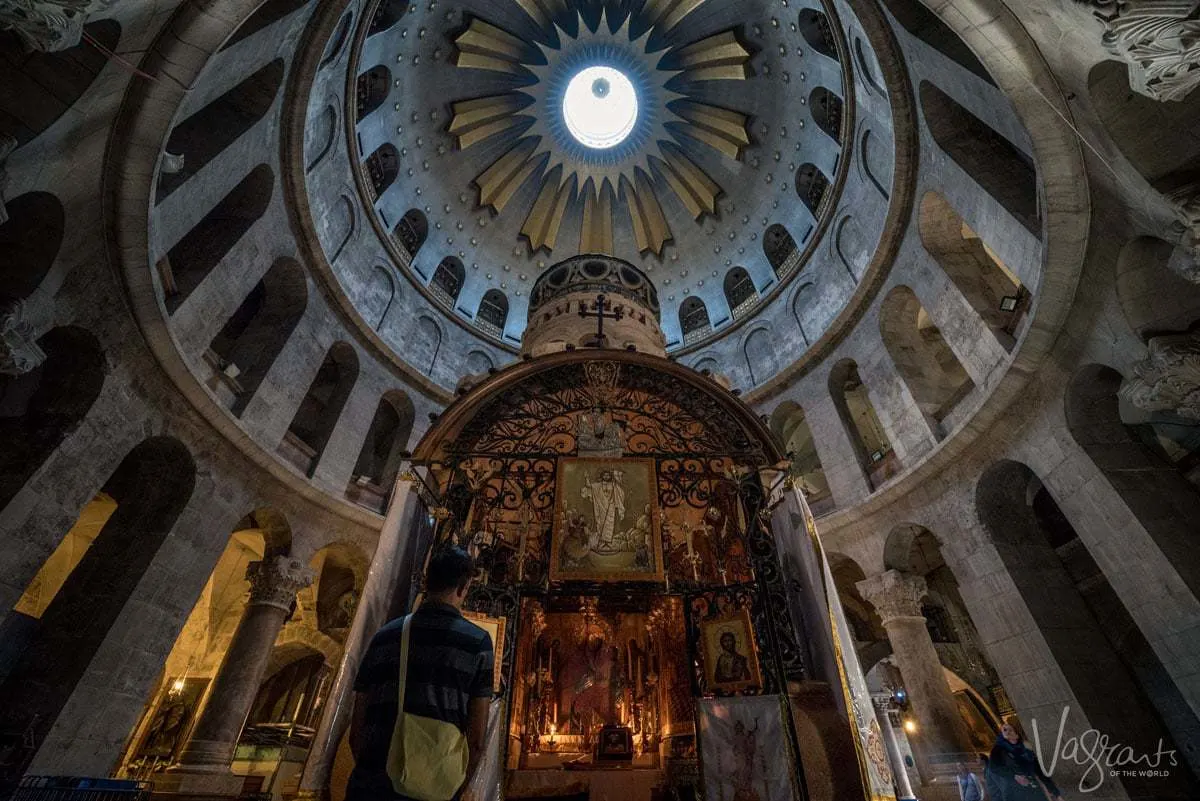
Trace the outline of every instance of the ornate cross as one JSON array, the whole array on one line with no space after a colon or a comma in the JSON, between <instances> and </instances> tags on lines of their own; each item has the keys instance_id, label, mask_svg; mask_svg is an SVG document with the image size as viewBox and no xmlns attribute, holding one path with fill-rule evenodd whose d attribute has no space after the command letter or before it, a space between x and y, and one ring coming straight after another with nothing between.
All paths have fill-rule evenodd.
<instances>
[{"instance_id":1,"label":"ornate cross","mask_svg":"<svg viewBox=\"0 0 1200 801\"><path fill-rule=\"evenodd\" d=\"M624 310L619 308L612 311L604 311L608 302L605 294L599 294L596 299L595 306L595 311L588 311L586 304L581 304L578 315L582 318L595 317L598 325L596 337L593 343L595 347L603 347L606 340L603 331L603 323L605 319L620 320L624 318Z\"/></svg>"}]
</instances>

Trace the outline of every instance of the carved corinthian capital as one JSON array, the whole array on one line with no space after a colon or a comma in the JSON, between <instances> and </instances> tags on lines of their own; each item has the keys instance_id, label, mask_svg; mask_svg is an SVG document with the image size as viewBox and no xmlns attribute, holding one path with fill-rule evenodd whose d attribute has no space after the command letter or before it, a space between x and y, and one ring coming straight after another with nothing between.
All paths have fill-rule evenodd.
<instances>
[{"instance_id":1,"label":"carved corinthian capital","mask_svg":"<svg viewBox=\"0 0 1200 801\"><path fill-rule=\"evenodd\" d=\"M45 361L46 356L38 344L38 339L53 326L54 303L49 294L39 289L27 298L0 309L0 373L11 375L22 375L35 369Z\"/></svg>"},{"instance_id":2,"label":"carved corinthian capital","mask_svg":"<svg viewBox=\"0 0 1200 801\"><path fill-rule=\"evenodd\" d=\"M117 0L0 0L0 29L12 30L32 49L48 52L64 50L79 44L84 24L90 15L105 11Z\"/></svg>"},{"instance_id":3,"label":"carved corinthian capital","mask_svg":"<svg viewBox=\"0 0 1200 801\"><path fill-rule=\"evenodd\" d=\"M924 577L906 574L893 569L859 582L856 585L864 599L871 603L880 616L885 627L897 619L910 618L923 618L920 601L927 593L927 585Z\"/></svg>"},{"instance_id":4,"label":"carved corinthian capital","mask_svg":"<svg viewBox=\"0 0 1200 801\"><path fill-rule=\"evenodd\" d=\"M1138 408L1150 412L1167 411L1185 418L1200 420L1200 336L1192 334L1155 337L1150 340L1148 357L1133 366L1134 377L1125 381L1120 393Z\"/></svg>"},{"instance_id":5,"label":"carved corinthian capital","mask_svg":"<svg viewBox=\"0 0 1200 801\"><path fill-rule=\"evenodd\" d=\"M289 612L298 591L310 585L315 576L314 571L299 560L281 556L277 556L250 563L247 568L246 577L250 584L249 606L272 606Z\"/></svg>"},{"instance_id":6,"label":"carved corinthian capital","mask_svg":"<svg viewBox=\"0 0 1200 801\"><path fill-rule=\"evenodd\" d=\"M7 168L8 157L16 148L18 143L15 137L8 134L0 134L0 224L7 222L9 216L6 208L9 179Z\"/></svg>"},{"instance_id":7,"label":"carved corinthian capital","mask_svg":"<svg viewBox=\"0 0 1200 801\"><path fill-rule=\"evenodd\" d=\"M1191 184L1167 194L1167 198L1173 205L1180 224L1183 228L1183 234L1179 245L1172 254L1167 266L1174 272L1192 283L1200 284L1200 184Z\"/></svg>"},{"instance_id":8,"label":"carved corinthian capital","mask_svg":"<svg viewBox=\"0 0 1200 801\"><path fill-rule=\"evenodd\" d=\"M1200 82L1200 0L1078 0L1090 9L1102 27L1101 42L1105 49L1128 65L1130 84L1135 91L1159 101L1181 101L1191 93Z\"/></svg>"}]
</instances>

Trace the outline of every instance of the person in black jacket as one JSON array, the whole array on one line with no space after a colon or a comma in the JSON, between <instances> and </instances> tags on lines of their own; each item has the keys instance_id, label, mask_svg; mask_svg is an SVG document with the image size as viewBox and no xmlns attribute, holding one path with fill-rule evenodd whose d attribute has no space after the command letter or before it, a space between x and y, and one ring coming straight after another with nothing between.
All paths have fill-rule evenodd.
<instances>
[{"instance_id":1,"label":"person in black jacket","mask_svg":"<svg viewBox=\"0 0 1200 801\"><path fill-rule=\"evenodd\" d=\"M1006 723L1001 728L1001 732L988 760L988 786L997 801L1056 801L1062 798L1061 792L1051 778L1042 769L1034 752L1027 747L1014 727Z\"/></svg>"}]
</instances>

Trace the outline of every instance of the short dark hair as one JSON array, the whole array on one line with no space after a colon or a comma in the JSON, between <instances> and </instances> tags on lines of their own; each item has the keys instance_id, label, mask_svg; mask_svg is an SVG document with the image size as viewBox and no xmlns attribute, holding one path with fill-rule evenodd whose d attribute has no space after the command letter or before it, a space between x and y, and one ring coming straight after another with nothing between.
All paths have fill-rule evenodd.
<instances>
[{"instance_id":1,"label":"short dark hair","mask_svg":"<svg viewBox=\"0 0 1200 801\"><path fill-rule=\"evenodd\" d=\"M452 589L462 589L475 574L475 561L465 550L457 546L447 546L437 550L431 558L426 577L426 589L429 594L440 594Z\"/></svg>"}]
</instances>

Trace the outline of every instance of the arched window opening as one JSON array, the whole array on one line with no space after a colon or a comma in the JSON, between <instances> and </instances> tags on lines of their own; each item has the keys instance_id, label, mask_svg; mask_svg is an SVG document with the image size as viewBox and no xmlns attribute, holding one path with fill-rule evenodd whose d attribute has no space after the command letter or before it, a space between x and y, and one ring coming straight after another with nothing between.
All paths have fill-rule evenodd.
<instances>
[{"instance_id":1,"label":"arched window opening","mask_svg":"<svg viewBox=\"0 0 1200 801\"><path fill-rule=\"evenodd\" d=\"M1022 321L1029 308L1031 298L1018 279L939 193L929 192L922 199L918 224L921 243L995 335L1000 344L1007 350L1012 351Z\"/></svg>"},{"instance_id":2,"label":"arched window opening","mask_svg":"<svg viewBox=\"0 0 1200 801\"><path fill-rule=\"evenodd\" d=\"M254 11L235 31L220 49L225 50L246 39L294 13L308 4L309 0L268 0Z\"/></svg>"},{"instance_id":3,"label":"arched window opening","mask_svg":"<svg viewBox=\"0 0 1200 801\"><path fill-rule=\"evenodd\" d=\"M382 195L394 182L398 176L400 167L399 153L395 146L389 143L385 143L369 156L364 164L376 198Z\"/></svg>"},{"instance_id":4,"label":"arched window opening","mask_svg":"<svg viewBox=\"0 0 1200 801\"><path fill-rule=\"evenodd\" d=\"M409 0L383 0L376 9L369 26L367 35L371 36L386 30L396 25L408 10L409 6Z\"/></svg>"},{"instance_id":5,"label":"arched window opening","mask_svg":"<svg viewBox=\"0 0 1200 801\"><path fill-rule=\"evenodd\" d=\"M814 9L804 9L799 12L798 19L799 31L809 46L822 55L837 60L837 53L836 38L828 19L825 14Z\"/></svg>"},{"instance_id":6,"label":"arched window opening","mask_svg":"<svg viewBox=\"0 0 1200 801\"><path fill-rule=\"evenodd\" d=\"M776 223L769 226L766 230L763 237L763 248L765 256L778 277L782 279L791 274L799 265L799 251L795 241L790 233L783 225Z\"/></svg>"},{"instance_id":7,"label":"arched window opening","mask_svg":"<svg viewBox=\"0 0 1200 801\"><path fill-rule=\"evenodd\" d=\"M411 434L415 416L412 402L403 392L394 391L388 393L380 400L355 465L347 495L350 500L374 511L382 513L385 509L388 496L397 474Z\"/></svg>"},{"instance_id":8,"label":"arched window opening","mask_svg":"<svg viewBox=\"0 0 1200 801\"><path fill-rule=\"evenodd\" d=\"M260 687L251 707L242 738L251 743L276 734L280 727L298 726L315 728L319 720L315 720L318 703L322 700L320 690L330 677L331 669L326 665L323 653L310 653L286 664L270 675Z\"/></svg>"},{"instance_id":9,"label":"arched window opening","mask_svg":"<svg viewBox=\"0 0 1200 801\"><path fill-rule=\"evenodd\" d=\"M284 61L277 58L174 127L165 148L167 153L183 157L183 168L174 173L160 172L155 202L160 202L199 172L265 116L272 106L284 77Z\"/></svg>"},{"instance_id":10,"label":"arched window opening","mask_svg":"<svg viewBox=\"0 0 1200 801\"><path fill-rule=\"evenodd\" d=\"M10 617L13 621L1 646L9 671L0 686L0 703L7 725L21 732L26 747L5 765L12 775L22 775L56 721L189 501L195 484L195 465L188 450L176 440L164 436L147 439L130 451L101 489L95 501L84 508L79 519L28 586Z\"/></svg>"},{"instance_id":11,"label":"arched window opening","mask_svg":"<svg viewBox=\"0 0 1200 801\"><path fill-rule=\"evenodd\" d=\"M783 450L792 459L790 471L797 487L801 490L814 514L820 516L833 511L836 505L832 496L823 466L816 448L815 440L802 408L794 402L785 401L772 414L771 423L772 431L783 446Z\"/></svg>"},{"instance_id":12,"label":"arched window opening","mask_svg":"<svg viewBox=\"0 0 1200 801\"><path fill-rule=\"evenodd\" d=\"M50 270L61 247L65 225L65 210L54 194L39 191L26 193L9 200L6 206L9 219L0 226L0 308L26 298L37 290Z\"/></svg>"},{"instance_id":13,"label":"arched window opening","mask_svg":"<svg viewBox=\"0 0 1200 801\"><path fill-rule=\"evenodd\" d=\"M430 285L431 290L436 298L448 308L453 309L463 286L465 282L465 267L457 257L446 257L437 267Z\"/></svg>"},{"instance_id":14,"label":"arched window opening","mask_svg":"<svg viewBox=\"0 0 1200 801\"><path fill-rule=\"evenodd\" d=\"M300 266L290 258L277 260L243 301L211 342L206 359L214 370L213 381L209 386L217 393L223 404L238 416L242 414L288 341L306 309L308 295L306 278Z\"/></svg>"},{"instance_id":15,"label":"arched window opening","mask_svg":"<svg viewBox=\"0 0 1200 801\"><path fill-rule=\"evenodd\" d=\"M379 108L386 100L390 92L392 81L391 71L385 66L377 65L358 77L356 88L356 107L357 119L361 120Z\"/></svg>"},{"instance_id":16,"label":"arched window opening","mask_svg":"<svg viewBox=\"0 0 1200 801\"><path fill-rule=\"evenodd\" d=\"M370 562L358 547L343 543L335 543L322 549L314 557L310 565L318 577L310 591L315 598L316 629L343 644L352 624Z\"/></svg>"},{"instance_id":17,"label":"arched window opening","mask_svg":"<svg viewBox=\"0 0 1200 801\"><path fill-rule=\"evenodd\" d=\"M679 316L681 332L685 346L705 339L712 332L712 328L708 311L706 305L699 297L690 296L681 303L679 309Z\"/></svg>"},{"instance_id":18,"label":"arched window opening","mask_svg":"<svg viewBox=\"0 0 1200 801\"><path fill-rule=\"evenodd\" d=\"M357 354L349 344L338 342L331 347L297 410L280 447L281 455L309 478L313 476L357 379L359 367Z\"/></svg>"},{"instance_id":19,"label":"arched window opening","mask_svg":"<svg viewBox=\"0 0 1200 801\"><path fill-rule=\"evenodd\" d=\"M244 178L175 245L159 263L158 270L165 297L165 303L169 313L175 312L242 238L254 223L264 214L273 194L274 176L268 165L262 164L256 167Z\"/></svg>"},{"instance_id":20,"label":"arched window opening","mask_svg":"<svg viewBox=\"0 0 1200 801\"><path fill-rule=\"evenodd\" d=\"M1185 279L1172 268L1172 260L1180 246L1156 238L1143 236L1133 239L1124 246L1118 256L1116 290L1123 314L1133 331L1144 340L1159 335L1185 332L1200 321L1200 286Z\"/></svg>"},{"instance_id":21,"label":"arched window opening","mask_svg":"<svg viewBox=\"0 0 1200 801\"><path fill-rule=\"evenodd\" d=\"M1035 236L1041 237L1041 225L1038 201L1036 168L1031 158L944 92L929 82L922 80L919 91L921 106L926 125L937 144L961 169Z\"/></svg>"},{"instance_id":22,"label":"arched window opening","mask_svg":"<svg viewBox=\"0 0 1200 801\"><path fill-rule=\"evenodd\" d=\"M945 23L920 0L885 0L884 4L902 27L911 35L988 83L995 85L989 73L966 43Z\"/></svg>"},{"instance_id":23,"label":"arched window opening","mask_svg":"<svg viewBox=\"0 0 1200 801\"><path fill-rule=\"evenodd\" d=\"M120 24L110 18L85 24L83 34L97 44L84 41L68 49L56 52L29 51L14 31L0 31L0 134L7 134L16 139L18 147L26 144L48 129L70 109L87 91L108 61L102 50L117 51L121 32Z\"/></svg>"},{"instance_id":24,"label":"arched window opening","mask_svg":"<svg viewBox=\"0 0 1200 801\"><path fill-rule=\"evenodd\" d=\"M975 387L973 382L911 289L904 286L897 286L888 293L880 307L880 326L883 342L898 372L924 415L934 423L934 431L940 440L947 433L942 424L953 409Z\"/></svg>"},{"instance_id":25,"label":"arched window opening","mask_svg":"<svg viewBox=\"0 0 1200 801\"><path fill-rule=\"evenodd\" d=\"M805 206L814 217L818 217L822 203L830 186L830 181L820 169L811 163L805 163L798 168L795 180L795 187L797 194Z\"/></svg>"},{"instance_id":26,"label":"arched window opening","mask_svg":"<svg viewBox=\"0 0 1200 801\"><path fill-rule=\"evenodd\" d=\"M0 510L8 505L64 440L86 416L101 391L105 376L105 357L98 341L89 331L75 327L63 327L50 330L37 341L46 356L45 361L31 372L16 376L0 373L0 481Z\"/></svg>"},{"instance_id":27,"label":"arched window opening","mask_svg":"<svg viewBox=\"0 0 1200 801\"><path fill-rule=\"evenodd\" d=\"M738 266L731 269L725 276L723 287L725 296L733 319L739 319L757 304L758 298L758 292L749 274L743 267Z\"/></svg>"},{"instance_id":28,"label":"arched window opening","mask_svg":"<svg viewBox=\"0 0 1200 801\"><path fill-rule=\"evenodd\" d=\"M498 290L492 289L486 292L481 300L476 317L476 324L486 332L497 338L502 338L507 320L509 309L509 304L506 296Z\"/></svg>"},{"instance_id":29,"label":"arched window opening","mask_svg":"<svg viewBox=\"0 0 1200 801\"><path fill-rule=\"evenodd\" d=\"M763 383L777 374L781 368L780 357L777 346L773 343L771 335L766 329L758 329L748 335L743 345L743 353L751 379L751 385L756 386Z\"/></svg>"},{"instance_id":30,"label":"arched window opening","mask_svg":"<svg viewBox=\"0 0 1200 801\"><path fill-rule=\"evenodd\" d=\"M870 398L868 389L860 377L857 365L852 360L842 360L831 371L829 382L830 392L842 423L850 440L856 456L872 490L876 490L888 480L900 472L901 466Z\"/></svg>"},{"instance_id":31,"label":"arched window opening","mask_svg":"<svg viewBox=\"0 0 1200 801\"><path fill-rule=\"evenodd\" d=\"M836 142L840 143L842 138L841 131L843 116L843 99L824 87L818 86L810 93L808 105L814 121L823 132Z\"/></svg>"},{"instance_id":32,"label":"arched window opening","mask_svg":"<svg viewBox=\"0 0 1200 801\"><path fill-rule=\"evenodd\" d=\"M426 216L421 210L414 208L408 210L393 230L393 234L399 241L403 250L408 256L410 261L415 258L428 236L428 222Z\"/></svg>"},{"instance_id":33,"label":"arched window opening","mask_svg":"<svg viewBox=\"0 0 1200 801\"><path fill-rule=\"evenodd\" d=\"M1197 724L1194 715L1176 715L1171 711L1187 706L1125 606L1049 490L1025 464L1003 460L985 471L975 491L979 516L1016 588L1015 603L1024 604L1089 723L1099 731L1120 725L1127 742L1156 742L1161 738L1167 748L1175 747L1164 720ZM1150 788L1154 781L1124 773L1118 779L1130 796L1155 795L1166 787ZM1181 798L1193 793L1176 791ZM1181 770L1176 780L1185 780Z\"/></svg>"}]
</instances>

